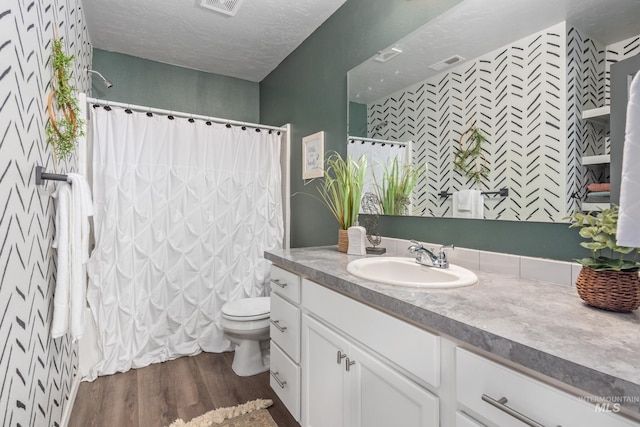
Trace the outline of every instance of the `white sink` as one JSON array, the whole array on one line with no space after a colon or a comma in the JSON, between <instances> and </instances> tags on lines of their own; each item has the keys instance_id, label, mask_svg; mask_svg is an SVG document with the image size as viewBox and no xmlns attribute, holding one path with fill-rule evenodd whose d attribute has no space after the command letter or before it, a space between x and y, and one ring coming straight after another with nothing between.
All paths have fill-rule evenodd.
<instances>
[{"instance_id":1,"label":"white sink","mask_svg":"<svg viewBox=\"0 0 640 427\"><path fill-rule=\"evenodd\" d=\"M347 271L356 276L368 280L392 285L425 288L451 288L475 285L479 281L475 273L462 267L450 264L447 269L424 266L417 263L414 258L400 257L369 257L351 261L347 266Z\"/></svg>"}]
</instances>

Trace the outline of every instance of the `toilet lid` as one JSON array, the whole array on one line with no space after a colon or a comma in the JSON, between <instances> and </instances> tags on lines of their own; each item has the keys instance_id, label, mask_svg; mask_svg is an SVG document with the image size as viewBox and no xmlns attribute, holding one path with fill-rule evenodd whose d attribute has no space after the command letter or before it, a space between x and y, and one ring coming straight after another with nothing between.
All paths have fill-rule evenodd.
<instances>
[{"instance_id":1,"label":"toilet lid","mask_svg":"<svg viewBox=\"0 0 640 427\"><path fill-rule=\"evenodd\" d=\"M270 314L270 297L256 297L254 298L247 298L238 300L224 304L222 308L222 315L228 318L238 318L241 320L255 320L268 318Z\"/></svg>"}]
</instances>

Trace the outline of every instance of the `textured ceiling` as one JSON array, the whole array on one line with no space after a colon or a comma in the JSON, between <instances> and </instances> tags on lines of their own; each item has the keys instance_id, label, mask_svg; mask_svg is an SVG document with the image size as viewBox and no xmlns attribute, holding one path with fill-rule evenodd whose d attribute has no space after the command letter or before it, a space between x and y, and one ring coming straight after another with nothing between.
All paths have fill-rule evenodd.
<instances>
[{"instance_id":1,"label":"textured ceiling","mask_svg":"<svg viewBox=\"0 0 640 427\"><path fill-rule=\"evenodd\" d=\"M101 49L208 72L259 82L265 77L347 0L245 0L234 18L200 7L200 0L83 0L88 28L93 46Z\"/></svg>"},{"instance_id":2,"label":"textured ceiling","mask_svg":"<svg viewBox=\"0 0 640 427\"><path fill-rule=\"evenodd\" d=\"M640 34L640 0L466 0L392 46L402 48L403 53L385 63L369 60L349 72L349 99L366 105L439 73L428 70L429 66L457 54L467 59L473 59L529 35L558 23L565 21L604 44L615 42Z\"/></svg>"}]
</instances>

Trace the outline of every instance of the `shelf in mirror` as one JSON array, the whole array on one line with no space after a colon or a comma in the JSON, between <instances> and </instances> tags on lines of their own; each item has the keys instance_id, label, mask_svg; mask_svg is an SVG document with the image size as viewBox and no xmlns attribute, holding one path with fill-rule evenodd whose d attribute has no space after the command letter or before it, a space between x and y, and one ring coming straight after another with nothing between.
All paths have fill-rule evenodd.
<instances>
[{"instance_id":1,"label":"shelf in mirror","mask_svg":"<svg viewBox=\"0 0 640 427\"><path fill-rule=\"evenodd\" d=\"M600 155L582 156L581 161L582 166L592 165L609 164L611 156L608 154L606 155Z\"/></svg>"},{"instance_id":2,"label":"shelf in mirror","mask_svg":"<svg viewBox=\"0 0 640 427\"><path fill-rule=\"evenodd\" d=\"M581 205L581 209L586 212L594 212L601 211L607 209L611 207L610 203L600 203L582 202Z\"/></svg>"},{"instance_id":3,"label":"shelf in mirror","mask_svg":"<svg viewBox=\"0 0 640 427\"><path fill-rule=\"evenodd\" d=\"M590 109L582 111L582 119L591 121L602 125L606 125L609 123L610 111L610 107L611 106L607 105L602 107Z\"/></svg>"}]
</instances>

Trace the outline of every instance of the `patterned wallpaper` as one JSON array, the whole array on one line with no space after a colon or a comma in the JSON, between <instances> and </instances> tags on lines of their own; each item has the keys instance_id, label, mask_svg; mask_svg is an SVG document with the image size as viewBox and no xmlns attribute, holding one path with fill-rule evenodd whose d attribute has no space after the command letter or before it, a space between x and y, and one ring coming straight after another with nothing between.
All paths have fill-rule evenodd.
<instances>
[{"instance_id":1,"label":"patterned wallpaper","mask_svg":"<svg viewBox=\"0 0 640 427\"><path fill-rule=\"evenodd\" d=\"M614 63L636 55L640 54L640 35L638 35L607 46L606 49L606 103L609 104L610 94L610 66Z\"/></svg>"},{"instance_id":2,"label":"patterned wallpaper","mask_svg":"<svg viewBox=\"0 0 640 427\"><path fill-rule=\"evenodd\" d=\"M80 91L89 91L89 80L82 68L91 64L91 47L80 0L1 0L0 5L0 201L0 335L0 374L2 381L0 392L0 426L59 426L68 400L78 363L78 348L66 338L53 340L50 336L56 268L55 254L50 248L54 230L54 203L48 195L40 193L34 182L34 167L43 164L48 170L52 169L52 154L45 140L46 98L50 88L52 72L50 63L51 41L57 24L67 52L76 55L74 75L78 77L76 85ZM61 165L61 171L76 170L76 160Z\"/></svg>"},{"instance_id":3,"label":"patterned wallpaper","mask_svg":"<svg viewBox=\"0 0 640 427\"><path fill-rule=\"evenodd\" d=\"M594 182L607 182L607 177L603 176L605 169L601 167L582 167L581 160L582 155L596 155L609 153L606 141L608 137L608 128L582 119L582 110L597 108L605 105L605 71L604 67L605 57L605 46L574 27L568 29L567 36L567 182L566 196L568 203L567 212L573 212L580 209L580 198L584 193L587 184Z\"/></svg>"},{"instance_id":4,"label":"patterned wallpaper","mask_svg":"<svg viewBox=\"0 0 640 427\"><path fill-rule=\"evenodd\" d=\"M453 157L461 133L474 123L481 129L489 141L484 152L491 170L489 180L484 190L495 190L508 186L511 195L506 198L486 197L485 202L485 218L498 219L550 221L565 217L566 158L566 108L566 24L559 24L447 71L368 106L368 129L385 120L393 124L383 129L378 138L414 141L414 162L429 163L428 179L423 179L416 185L414 214L450 217L451 198L439 198L438 193L443 190L450 191L473 187L473 183L453 169ZM398 114L401 105L409 114Z\"/></svg>"}]
</instances>

